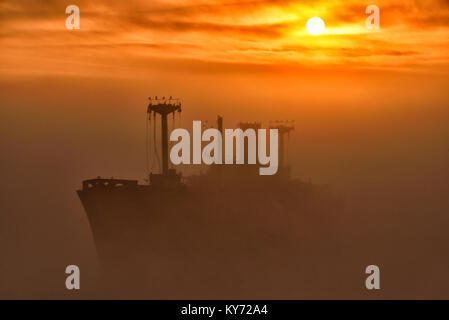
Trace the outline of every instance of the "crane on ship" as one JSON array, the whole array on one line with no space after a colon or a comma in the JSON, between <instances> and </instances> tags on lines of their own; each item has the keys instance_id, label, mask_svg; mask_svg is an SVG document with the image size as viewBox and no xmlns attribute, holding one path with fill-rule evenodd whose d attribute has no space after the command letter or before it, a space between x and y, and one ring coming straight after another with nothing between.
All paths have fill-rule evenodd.
<instances>
[{"instance_id":1,"label":"crane on ship","mask_svg":"<svg viewBox=\"0 0 449 320\"><path fill-rule=\"evenodd\" d=\"M175 116L176 113L180 114L182 110L181 100L175 99L171 96L167 99L163 96L160 100L156 95L155 97L149 97L149 104L147 108L147 119L150 130L153 128L153 139L154 141L153 146L156 157L156 161L159 163L157 151L156 138L157 115L159 115L161 124L161 139L162 161L162 171L159 173L149 173L150 181L152 185L165 186L175 185L180 183L181 178L180 174L177 174L175 169L169 169L168 148L169 148L168 133L168 117L172 114L173 124L174 128ZM149 145L148 132L148 125L147 127L147 164L149 161Z\"/></svg>"}]
</instances>

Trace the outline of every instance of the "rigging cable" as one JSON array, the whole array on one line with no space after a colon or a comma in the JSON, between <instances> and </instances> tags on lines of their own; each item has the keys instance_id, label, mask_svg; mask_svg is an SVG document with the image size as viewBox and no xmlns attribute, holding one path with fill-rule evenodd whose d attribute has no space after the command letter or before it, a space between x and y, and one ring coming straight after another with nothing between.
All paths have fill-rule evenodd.
<instances>
[{"instance_id":1,"label":"rigging cable","mask_svg":"<svg viewBox=\"0 0 449 320\"><path fill-rule=\"evenodd\" d=\"M151 110L148 118L149 124L148 141L148 148L150 152L151 152L151 127L152 129L151 124L152 124L151 119ZM153 169L154 165L154 158L153 154L154 153L150 153L149 161L150 167L150 173ZM154 123L154 118L153 121Z\"/></svg>"},{"instance_id":2,"label":"rigging cable","mask_svg":"<svg viewBox=\"0 0 449 320\"><path fill-rule=\"evenodd\" d=\"M154 115L154 121L153 134L153 138L154 144L153 142L154 151L156 158L157 166L159 172L160 170L159 158L158 154L156 138L156 123L157 125L156 116L156 112Z\"/></svg>"},{"instance_id":3,"label":"rigging cable","mask_svg":"<svg viewBox=\"0 0 449 320\"><path fill-rule=\"evenodd\" d=\"M175 110L172 115L172 125L169 136L169 149L170 151L173 146L174 142L172 140L171 142L170 136L172 131L175 130L176 126L175 119L176 114ZM173 165L170 160L169 163L169 167L172 168L173 168Z\"/></svg>"},{"instance_id":4,"label":"rigging cable","mask_svg":"<svg viewBox=\"0 0 449 320\"><path fill-rule=\"evenodd\" d=\"M148 175L150 169L149 166L150 166L149 163L149 136L148 138L149 130L148 123L150 120L151 119L147 118L147 113L145 116L146 129L145 134L146 156L146 170Z\"/></svg>"}]
</instances>

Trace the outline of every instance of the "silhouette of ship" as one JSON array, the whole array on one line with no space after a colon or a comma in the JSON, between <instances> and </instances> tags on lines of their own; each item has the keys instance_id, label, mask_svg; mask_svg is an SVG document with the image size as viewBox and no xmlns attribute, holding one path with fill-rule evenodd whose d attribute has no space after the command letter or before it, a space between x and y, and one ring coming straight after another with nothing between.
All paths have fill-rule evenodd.
<instances>
[{"instance_id":1,"label":"silhouette of ship","mask_svg":"<svg viewBox=\"0 0 449 320\"><path fill-rule=\"evenodd\" d=\"M156 114L161 116L162 174L150 173L149 184L139 184L137 180L111 179L98 178L83 181L81 190L76 191L86 211L101 264L107 265L111 262L134 268L152 268L154 273L178 274L178 265L193 279L204 282L212 270L222 270L225 264L229 277L234 276L229 261L252 268L251 264L266 255L267 248L276 247L282 257L282 251L298 244L297 233L303 236L312 235L316 229L325 230L330 229L341 205L341 199L334 195L329 186L317 185L290 178L290 169L284 162L284 136L294 128L292 124L274 122L269 126L280 130L280 166L277 174L272 176L259 176L257 165L210 165L206 173L183 178L181 174L168 167L168 140L167 117L182 110L179 102L151 100L148 109L148 120L156 123ZM239 123L240 129L260 128L260 123ZM218 116L217 127L222 132L223 119ZM230 278L223 276L222 286L226 286ZM237 279L244 268L234 275Z\"/></svg>"}]
</instances>

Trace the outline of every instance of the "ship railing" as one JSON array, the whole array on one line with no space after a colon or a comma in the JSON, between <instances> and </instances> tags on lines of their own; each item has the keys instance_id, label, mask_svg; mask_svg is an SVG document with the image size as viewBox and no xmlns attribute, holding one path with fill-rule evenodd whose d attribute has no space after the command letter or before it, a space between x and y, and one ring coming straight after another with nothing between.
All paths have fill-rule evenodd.
<instances>
[{"instance_id":1,"label":"ship railing","mask_svg":"<svg viewBox=\"0 0 449 320\"><path fill-rule=\"evenodd\" d=\"M95 179L91 179L83 181L83 190L85 190L95 188L108 188L129 187L133 187L137 186L138 182L137 180L114 179L97 178Z\"/></svg>"}]
</instances>

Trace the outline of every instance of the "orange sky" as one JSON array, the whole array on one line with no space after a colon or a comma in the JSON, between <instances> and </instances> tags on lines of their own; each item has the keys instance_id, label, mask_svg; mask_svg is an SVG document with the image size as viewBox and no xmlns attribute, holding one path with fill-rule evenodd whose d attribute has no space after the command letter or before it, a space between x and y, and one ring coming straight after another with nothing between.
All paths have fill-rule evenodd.
<instances>
[{"instance_id":1,"label":"orange sky","mask_svg":"<svg viewBox=\"0 0 449 320\"><path fill-rule=\"evenodd\" d=\"M90 1L79 0L72 3L79 6L81 13L81 29L70 31L65 29L65 7L73 2L25 0L19 1L6 0L1 2L0 31L0 72L5 75L12 74L40 74L123 75L130 72L145 72L157 65L178 64L182 65L193 61L210 63L210 68L217 68L217 64L233 64L241 68L256 65L327 67L414 70L418 67L437 71L448 67L449 33L449 0L383 0L371 1L359 0L339 1L333 0L301 1L279 0L161 0L149 1L137 0L120 2L105 0ZM365 29L365 7L371 4L379 5L381 12L381 29L375 32ZM311 36L305 30L305 23L311 16L320 16L326 22L326 33L320 36Z\"/></svg>"}]
</instances>

